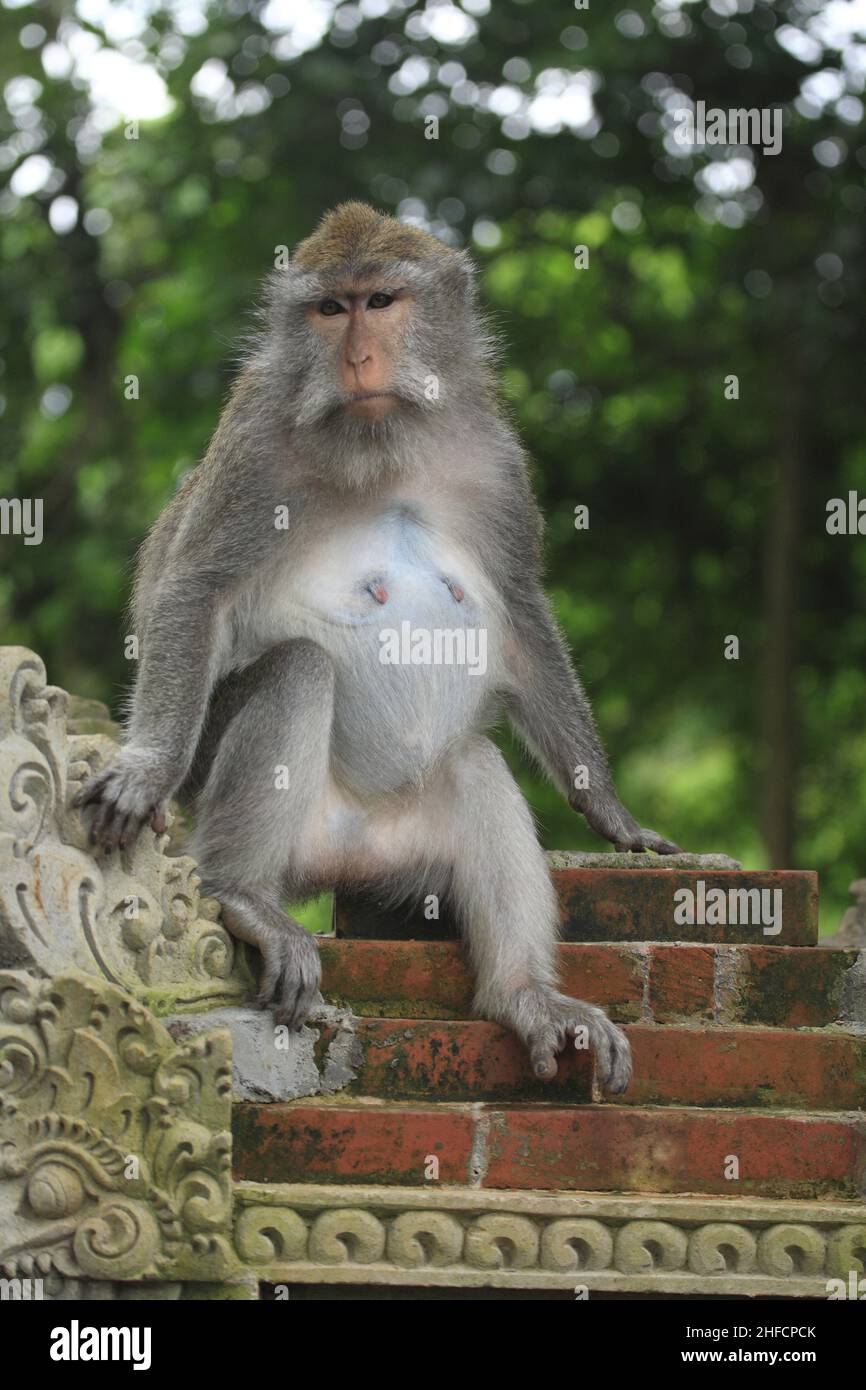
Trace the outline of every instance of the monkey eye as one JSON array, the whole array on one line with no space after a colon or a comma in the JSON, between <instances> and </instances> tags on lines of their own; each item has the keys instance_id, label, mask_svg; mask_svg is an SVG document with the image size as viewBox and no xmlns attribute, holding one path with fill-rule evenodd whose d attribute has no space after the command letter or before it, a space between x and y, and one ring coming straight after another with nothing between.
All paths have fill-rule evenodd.
<instances>
[{"instance_id":1,"label":"monkey eye","mask_svg":"<svg viewBox=\"0 0 866 1390\"><path fill-rule=\"evenodd\" d=\"M319 312L324 316L334 316L345 311L342 305L336 299L325 299L319 305Z\"/></svg>"},{"instance_id":2,"label":"monkey eye","mask_svg":"<svg viewBox=\"0 0 866 1390\"><path fill-rule=\"evenodd\" d=\"M373 309L381 309L390 306L394 301L394 296L384 292L376 292L370 296L367 307Z\"/></svg>"}]
</instances>

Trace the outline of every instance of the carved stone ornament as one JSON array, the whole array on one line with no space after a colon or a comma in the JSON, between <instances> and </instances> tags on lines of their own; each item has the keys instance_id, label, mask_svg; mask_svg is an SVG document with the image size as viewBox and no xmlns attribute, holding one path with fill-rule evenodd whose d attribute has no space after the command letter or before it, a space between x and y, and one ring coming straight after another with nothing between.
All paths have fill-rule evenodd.
<instances>
[{"instance_id":1,"label":"carved stone ornament","mask_svg":"<svg viewBox=\"0 0 866 1390\"><path fill-rule=\"evenodd\" d=\"M230 1035L221 1029L177 1045L166 1030L137 1000L105 981L71 973L40 981L22 972L0 972L0 1272L8 1279L58 1275L67 1279L221 1281L236 1270L231 1234Z\"/></svg>"},{"instance_id":2,"label":"carved stone ornament","mask_svg":"<svg viewBox=\"0 0 866 1390\"><path fill-rule=\"evenodd\" d=\"M631 1293L787 1297L866 1297L866 1208L863 1204L667 1196L524 1192L438 1187L412 1188L239 1182L235 1186L235 1244L240 1259L264 1281L276 1284L409 1285L418 1287L571 1289Z\"/></svg>"},{"instance_id":3,"label":"carved stone ornament","mask_svg":"<svg viewBox=\"0 0 866 1390\"><path fill-rule=\"evenodd\" d=\"M72 967L101 976L129 991L159 1014L238 1001L250 992L252 982L245 952L221 924L217 901L200 896L194 859L168 856L169 836L144 828L132 850L94 857L78 813L69 806L80 785L116 755L116 744L104 734L68 734L66 691L47 685L44 665L37 655L22 647L1 647L0 658L0 966L29 969L47 977Z\"/></svg>"}]
</instances>

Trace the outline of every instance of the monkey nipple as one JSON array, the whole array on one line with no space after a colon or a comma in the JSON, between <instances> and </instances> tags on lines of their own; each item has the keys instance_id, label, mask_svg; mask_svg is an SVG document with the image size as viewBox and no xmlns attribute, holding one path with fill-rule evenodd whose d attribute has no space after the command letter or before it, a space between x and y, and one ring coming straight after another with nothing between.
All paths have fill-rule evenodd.
<instances>
[{"instance_id":1,"label":"monkey nipple","mask_svg":"<svg viewBox=\"0 0 866 1390\"><path fill-rule=\"evenodd\" d=\"M375 580L369 583L366 587L366 591L369 592L376 602L383 605L388 601L388 592L381 581Z\"/></svg>"},{"instance_id":2,"label":"monkey nipple","mask_svg":"<svg viewBox=\"0 0 866 1390\"><path fill-rule=\"evenodd\" d=\"M462 603L465 598L465 591L461 586L448 578L444 576L443 581L449 589L452 596L457 603Z\"/></svg>"}]
</instances>

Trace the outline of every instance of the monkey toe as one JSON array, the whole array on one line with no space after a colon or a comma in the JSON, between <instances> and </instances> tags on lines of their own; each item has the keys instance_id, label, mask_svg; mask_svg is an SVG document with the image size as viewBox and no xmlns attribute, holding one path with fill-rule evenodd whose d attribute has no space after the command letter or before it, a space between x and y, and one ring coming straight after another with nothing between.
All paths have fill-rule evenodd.
<instances>
[{"instance_id":1,"label":"monkey toe","mask_svg":"<svg viewBox=\"0 0 866 1390\"><path fill-rule=\"evenodd\" d=\"M596 1074L601 1085L613 1094L620 1094L626 1090L632 1075L632 1063L630 1046L624 1034L605 1018L603 1027L589 1030L596 1057Z\"/></svg>"},{"instance_id":2,"label":"monkey toe","mask_svg":"<svg viewBox=\"0 0 866 1390\"><path fill-rule=\"evenodd\" d=\"M274 984L275 1021L295 1032L302 1027L308 1016L320 984L321 972L318 949L313 940L301 927L285 941L282 967Z\"/></svg>"},{"instance_id":3,"label":"monkey toe","mask_svg":"<svg viewBox=\"0 0 866 1390\"><path fill-rule=\"evenodd\" d=\"M263 954L263 966L259 982L257 997L258 1006L264 1011L273 1009L276 1016L287 990L285 975L285 963L281 955Z\"/></svg>"},{"instance_id":4,"label":"monkey toe","mask_svg":"<svg viewBox=\"0 0 866 1390\"><path fill-rule=\"evenodd\" d=\"M554 1078L558 1070L558 1066L555 1051L548 1040L529 1039L529 1051L530 1061L534 1074L538 1079L546 1081Z\"/></svg>"},{"instance_id":5,"label":"monkey toe","mask_svg":"<svg viewBox=\"0 0 866 1390\"><path fill-rule=\"evenodd\" d=\"M293 992L291 991L281 1001L274 1010L274 1019L278 1025L287 1027L291 1032L296 1032L303 1026L309 1010L304 1004L302 991L297 987Z\"/></svg>"},{"instance_id":6,"label":"monkey toe","mask_svg":"<svg viewBox=\"0 0 866 1390\"><path fill-rule=\"evenodd\" d=\"M309 1014L316 988L310 988L309 983L301 979L297 979L285 989L274 1011L275 1021L293 1031L299 1030L305 1022Z\"/></svg>"}]
</instances>

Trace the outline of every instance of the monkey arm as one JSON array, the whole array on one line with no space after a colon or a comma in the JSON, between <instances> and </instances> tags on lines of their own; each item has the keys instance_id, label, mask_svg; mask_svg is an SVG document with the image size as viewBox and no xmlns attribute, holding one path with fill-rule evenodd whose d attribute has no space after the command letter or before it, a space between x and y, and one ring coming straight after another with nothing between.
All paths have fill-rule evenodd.
<instances>
[{"instance_id":1,"label":"monkey arm","mask_svg":"<svg viewBox=\"0 0 866 1390\"><path fill-rule=\"evenodd\" d=\"M209 697L220 666L223 626L219 590L180 580L176 574L157 587L142 646L142 654L125 741L118 760L83 787L74 804L91 809L90 840L108 850L131 843L148 818L157 831L165 829L165 806L189 769L206 714Z\"/></svg>"},{"instance_id":2,"label":"monkey arm","mask_svg":"<svg viewBox=\"0 0 866 1390\"><path fill-rule=\"evenodd\" d=\"M265 560L280 538L274 524L274 505L291 502L295 516L298 510L278 437L262 444L256 379L249 372L238 384L203 462L184 484L148 538L140 554L132 610L134 629L140 644L138 672L124 744L118 760L83 787L73 803L88 810L90 839L108 850L131 843L148 818L157 830L164 824L165 805L190 768L205 719L211 692L228 656L230 599L240 581Z\"/></svg>"},{"instance_id":3,"label":"monkey arm","mask_svg":"<svg viewBox=\"0 0 866 1390\"><path fill-rule=\"evenodd\" d=\"M508 661L512 681L506 693L506 705L513 723L573 809L584 815L591 827L621 850L653 849L660 853L679 853L678 847L650 830L643 829L619 799L588 700L573 669L564 642L540 588L534 585L511 603L511 628Z\"/></svg>"},{"instance_id":4,"label":"monkey arm","mask_svg":"<svg viewBox=\"0 0 866 1390\"><path fill-rule=\"evenodd\" d=\"M524 593L510 605L511 628L507 660L511 682L505 697L509 715L531 749L564 797L579 810L581 793L574 783L582 781L602 792L613 793L613 781L588 700L569 659L565 643L542 592L534 586L532 593Z\"/></svg>"},{"instance_id":5,"label":"monkey arm","mask_svg":"<svg viewBox=\"0 0 866 1390\"><path fill-rule=\"evenodd\" d=\"M174 576L157 587L143 640L141 659L126 736L127 746L151 749L164 770L170 793L182 782L191 761L205 718L209 696L219 673L225 647L225 600L220 587L204 578Z\"/></svg>"}]
</instances>

